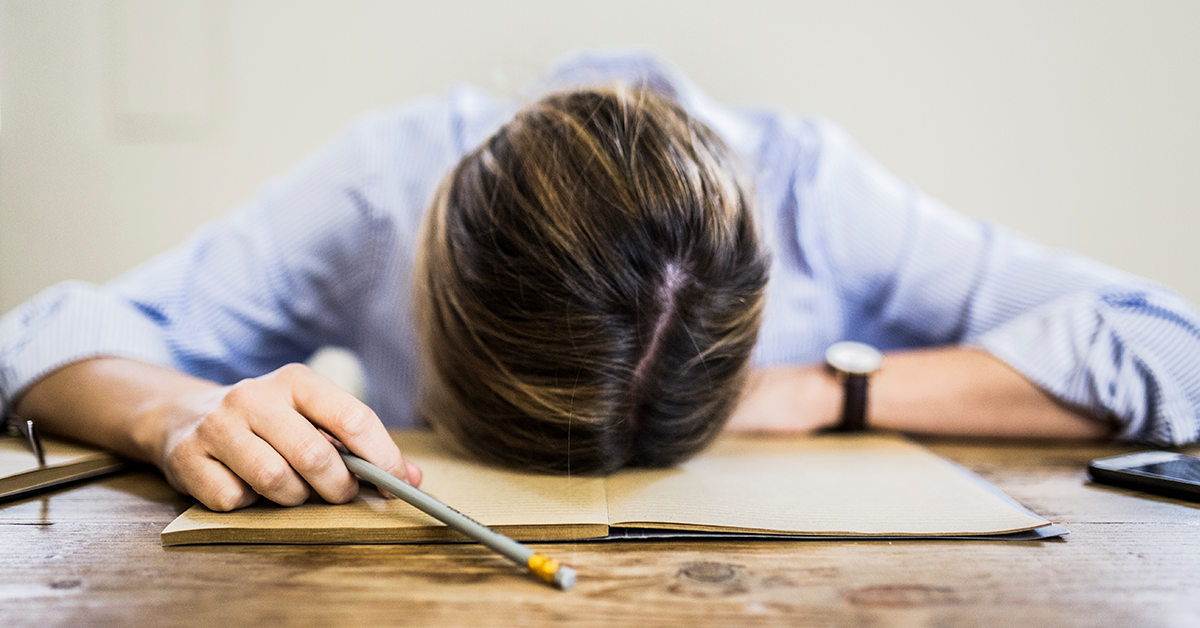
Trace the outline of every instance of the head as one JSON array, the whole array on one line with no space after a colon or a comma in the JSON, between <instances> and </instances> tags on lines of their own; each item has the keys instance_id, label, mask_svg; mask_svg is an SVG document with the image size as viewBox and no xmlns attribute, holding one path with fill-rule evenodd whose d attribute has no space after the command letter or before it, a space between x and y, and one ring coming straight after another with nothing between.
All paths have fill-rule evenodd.
<instances>
[{"instance_id":1,"label":"head","mask_svg":"<svg viewBox=\"0 0 1200 628\"><path fill-rule=\"evenodd\" d=\"M532 104L455 167L443 182L424 224L416 276L417 321L424 367L423 417L467 452L488 461L545 472L605 473L627 466L666 466L697 452L719 433L738 399L760 323L768 267L753 224L752 197L731 152L715 134L672 102L648 92L616 88L555 93Z\"/></svg>"}]
</instances>

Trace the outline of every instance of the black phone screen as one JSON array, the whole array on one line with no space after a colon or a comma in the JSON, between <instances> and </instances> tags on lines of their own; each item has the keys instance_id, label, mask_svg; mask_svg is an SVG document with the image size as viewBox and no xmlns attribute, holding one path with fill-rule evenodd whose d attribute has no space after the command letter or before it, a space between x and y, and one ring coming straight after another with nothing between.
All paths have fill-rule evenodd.
<instances>
[{"instance_id":1,"label":"black phone screen","mask_svg":"<svg viewBox=\"0 0 1200 628\"><path fill-rule=\"evenodd\" d=\"M1088 467L1089 476L1095 481L1200 502L1200 458L1166 452L1141 452L1094 460Z\"/></svg>"},{"instance_id":2,"label":"black phone screen","mask_svg":"<svg viewBox=\"0 0 1200 628\"><path fill-rule=\"evenodd\" d=\"M1200 459L1192 458L1180 458L1174 460L1152 463L1130 468L1131 472L1147 474L1168 479L1173 479L1200 484Z\"/></svg>"}]
</instances>

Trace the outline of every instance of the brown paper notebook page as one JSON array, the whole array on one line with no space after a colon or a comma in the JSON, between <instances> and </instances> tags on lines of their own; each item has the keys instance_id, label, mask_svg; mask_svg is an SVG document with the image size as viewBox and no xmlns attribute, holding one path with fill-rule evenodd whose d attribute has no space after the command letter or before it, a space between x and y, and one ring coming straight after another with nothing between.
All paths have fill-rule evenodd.
<instances>
[{"instance_id":1,"label":"brown paper notebook page","mask_svg":"<svg viewBox=\"0 0 1200 628\"><path fill-rule=\"evenodd\" d=\"M0 499L10 499L57 485L116 471L124 467L124 462L112 455L97 449L72 443L43 435L41 439L47 465L39 470L36 458L26 441L22 438L7 436L0 437Z\"/></svg>"},{"instance_id":2,"label":"brown paper notebook page","mask_svg":"<svg viewBox=\"0 0 1200 628\"><path fill-rule=\"evenodd\" d=\"M443 451L429 433L395 433L404 454L423 468L426 478L421 488L473 518L519 540L561 540L605 537L613 527L825 536L946 536L993 535L1048 526L1049 522L1028 512L965 470L898 436L878 435L783 438L722 438L696 459L670 470L628 470L607 478L548 476L508 471L457 458ZM198 504L184 513L162 532L163 545L198 543L374 543L458 540L461 536L402 501L382 499L366 489L353 503L338 506L312 502L293 509L259 505L229 513L215 513Z\"/></svg>"},{"instance_id":3,"label":"brown paper notebook page","mask_svg":"<svg viewBox=\"0 0 1200 628\"><path fill-rule=\"evenodd\" d=\"M604 479L592 477L560 477L509 471L458 458L444 451L432 435L424 432L399 432L393 434L405 456L420 465L424 478L421 489L473 518L505 534L521 540L555 540L604 537L608 531ZM351 504L332 505L315 500L296 508L284 508L264 503L228 513L216 513L198 504L182 514L162 532L163 545L202 543L388 543L454 541L466 538L401 500L383 499L372 489L364 489Z\"/></svg>"},{"instance_id":4,"label":"brown paper notebook page","mask_svg":"<svg viewBox=\"0 0 1200 628\"><path fill-rule=\"evenodd\" d=\"M890 435L829 436L793 439L759 439L727 438L719 441L705 454L675 469L619 474L609 478L609 513L611 526L707 531L775 533L836 536L954 536L1010 533L1044 526L1050 522L1018 507L964 470L911 442Z\"/></svg>"}]
</instances>

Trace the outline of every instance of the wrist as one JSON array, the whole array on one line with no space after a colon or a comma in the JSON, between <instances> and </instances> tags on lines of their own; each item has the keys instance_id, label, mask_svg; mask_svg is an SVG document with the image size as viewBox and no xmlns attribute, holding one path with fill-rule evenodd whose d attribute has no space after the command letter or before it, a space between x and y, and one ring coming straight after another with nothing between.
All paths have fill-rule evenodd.
<instances>
[{"instance_id":1,"label":"wrist","mask_svg":"<svg viewBox=\"0 0 1200 628\"><path fill-rule=\"evenodd\" d=\"M197 423L215 409L220 402L227 387L211 382L173 371L165 371L165 376L161 381L156 393L146 396L133 413L129 430L130 444L139 459L163 467L167 454L179 436L185 434Z\"/></svg>"},{"instance_id":2,"label":"wrist","mask_svg":"<svg viewBox=\"0 0 1200 628\"><path fill-rule=\"evenodd\" d=\"M829 369L822 365L806 369L809 375L805 379L805 384L796 394L805 396L812 418L810 429L824 431L834 428L839 422L842 414L843 404L843 387L837 376Z\"/></svg>"},{"instance_id":3,"label":"wrist","mask_svg":"<svg viewBox=\"0 0 1200 628\"><path fill-rule=\"evenodd\" d=\"M838 421L832 431L845 432L863 431L868 428L869 394L869 387L871 379L882 367L884 359L882 354L872 346L860 342L844 341L830 346L825 355L827 368L836 378L842 388L842 402Z\"/></svg>"},{"instance_id":4,"label":"wrist","mask_svg":"<svg viewBox=\"0 0 1200 628\"><path fill-rule=\"evenodd\" d=\"M790 367L757 368L751 372L740 402L728 424L730 430L768 432L805 432L831 427L837 423L841 411L842 389L834 376L822 366Z\"/></svg>"}]
</instances>

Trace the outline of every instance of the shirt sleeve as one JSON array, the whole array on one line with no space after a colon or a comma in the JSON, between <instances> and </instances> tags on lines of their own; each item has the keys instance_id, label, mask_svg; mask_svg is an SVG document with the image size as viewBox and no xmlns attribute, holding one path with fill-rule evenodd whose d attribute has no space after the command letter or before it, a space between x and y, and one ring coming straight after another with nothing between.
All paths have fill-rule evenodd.
<instances>
[{"instance_id":1,"label":"shirt sleeve","mask_svg":"<svg viewBox=\"0 0 1200 628\"><path fill-rule=\"evenodd\" d=\"M0 319L0 387L7 403L39 378L64 365L94 356L121 356L169 366L224 384L260 374L286 363L305 359L317 348L329 344L349 346L358 330L363 296L386 269L393 231L389 216L378 209L378 176L362 161L371 148L372 121L366 119L285 177L266 185L253 201L199 230L188 241L102 287L72 281L52 287Z\"/></svg>"},{"instance_id":2,"label":"shirt sleeve","mask_svg":"<svg viewBox=\"0 0 1200 628\"><path fill-rule=\"evenodd\" d=\"M892 348L968 344L984 348L1061 401L1115 422L1123 439L1167 445L1194 442L1200 435L1200 314L1193 305L1165 287L1067 251L1051 249L1001 227L960 215L881 168L832 124L816 122L821 155L810 177L800 183L811 225L820 230L831 273L844 302L846 335Z\"/></svg>"}]
</instances>

